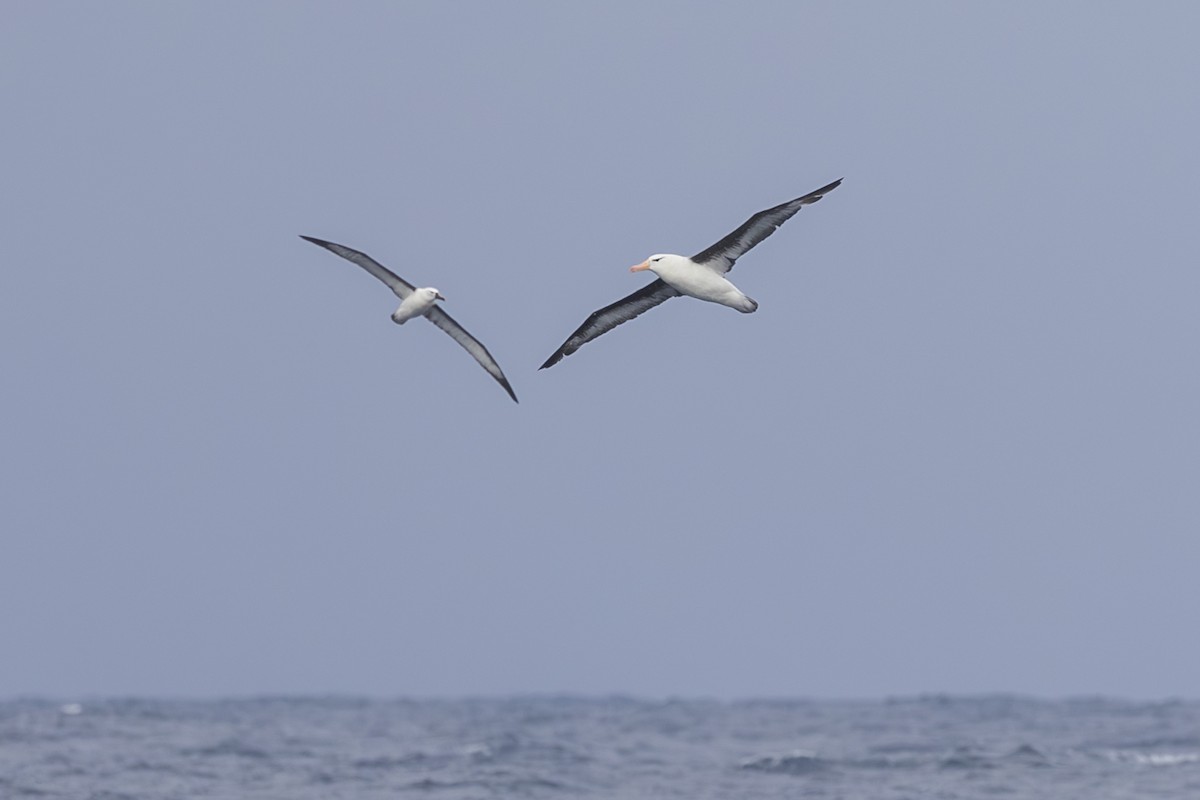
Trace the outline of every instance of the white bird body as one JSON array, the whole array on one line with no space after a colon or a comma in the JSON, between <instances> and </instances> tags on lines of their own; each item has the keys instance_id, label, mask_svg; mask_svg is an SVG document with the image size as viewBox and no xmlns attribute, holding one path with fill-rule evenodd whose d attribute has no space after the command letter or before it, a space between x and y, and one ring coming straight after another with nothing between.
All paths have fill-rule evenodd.
<instances>
[{"instance_id":1,"label":"white bird body","mask_svg":"<svg viewBox=\"0 0 1200 800\"><path fill-rule=\"evenodd\" d=\"M690 258L671 254L657 254L630 269L631 273L650 269L658 278L631 294L592 313L539 368L546 369L577 351L581 346L673 297L686 296L727 306L744 313L752 313L758 308L757 302L745 295L725 277L740 257L769 236L801 208L816 202L840 185L840 179L805 195L754 214L746 222L714 244Z\"/></svg>"},{"instance_id":2,"label":"white bird body","mask_svg":"<svg viewBox=\"0 0 1200 800\"><path fill-rule=\"evenodd\" d=\"M391 316L393 321L398 325L402 325L407 321L415 317L424 316L436 305L437 300L444 299L437 289L430 287L415 289L400 305Z\"/></svg>"},{"instance_id":3,"label":"white bird body","mask_svg":"<svg viewBox=\"0 0 1200 800\"><path fill-rule=\"evenodd\" d=\"M504 389L514 402L518 402L514 391L496 360L482 343L468 332L436 303L445 299L437 289L431 287L417 288L363 252L342 245L308 236L300 236L305 240L324 248L357 265L389 287L401 300L401 304L391 316L394 322L401 325L415 317L423 317L446 333L470 354Z\"/></svg>"},{"instance_id":4,"label":"white bird body","mask_svg":"<svg viewBox=\"0 0 1200 800\"><path fill-rule=\"evenodd\" d=\"M687 257L671 254L656 254L641 265L634 267L632 271L648 269L681 294L705 301L724 305L744 313L753 313L759 305L743 293L724 276L705 264L700 264Z\"/></svg>"}]
</instances>

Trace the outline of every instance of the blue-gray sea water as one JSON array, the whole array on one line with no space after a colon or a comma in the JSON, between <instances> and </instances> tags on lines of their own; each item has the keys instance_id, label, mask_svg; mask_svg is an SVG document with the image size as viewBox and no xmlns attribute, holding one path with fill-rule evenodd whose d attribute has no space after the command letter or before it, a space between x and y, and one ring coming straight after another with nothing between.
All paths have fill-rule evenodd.
<instances>
[{"instance_id":1,"label":"blue-gray sea water","mask_svg":"<svg viewBox=\"0 0 1200 800\"><path fill-rule=\"evenodd\" d=\"M111 700L80 702L29 700L0 702L0 798L144 799L201 798L305 800L321 798L629 798L898 798L949 800L953 798L1200 798L1200 702L1139 703L1100 699L1049 701L1006 696L934 697L880 701L647 701L631 699L526 698L429 701L285 698L215 701Z\"/></svg>"}]
</instances>

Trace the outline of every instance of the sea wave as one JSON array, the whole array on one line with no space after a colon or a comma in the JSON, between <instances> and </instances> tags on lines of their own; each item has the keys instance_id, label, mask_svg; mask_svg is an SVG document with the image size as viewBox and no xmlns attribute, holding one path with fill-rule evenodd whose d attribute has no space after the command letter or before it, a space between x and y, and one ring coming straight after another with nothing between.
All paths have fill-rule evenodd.
<instances>
[{"instance_id":1,"label":"sea wave","mask_svg":"<svg viewBox=\"0 0 1200 800\"><path fill-rule=\"evenodd\" d=\"M487 798L650 797L769 799L788 794L879 800L935 796L980 800L998 795L1100 800L1147 796L1195 797L1200 756L1200 703L1142 704L1096 699L1042 701L1025 698L936 697L904 701L640 701L628 698L521 698L420 701L323 698L268 698L206 702L88 698L79 714L63 713L64 701L0 701L0 797L117 798L237 797L241 800L323 800L334 797L386 800L407 796L435 796L440 800L483 800Z\"/></svg>"}]
</instances>

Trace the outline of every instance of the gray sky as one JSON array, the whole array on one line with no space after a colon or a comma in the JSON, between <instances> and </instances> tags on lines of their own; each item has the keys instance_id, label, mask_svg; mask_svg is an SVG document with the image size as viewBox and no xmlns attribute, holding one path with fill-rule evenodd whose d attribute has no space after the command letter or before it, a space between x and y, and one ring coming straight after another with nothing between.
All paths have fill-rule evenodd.
<instances>
[{"instance_id":1,"label":"gray sky","mask_svg":"<svg viewBox=\"0 0 1200 800\"><path fill-rule=\"evenodd\" d=\"M626 692L647 695L873 696L927 691L1200 696L1200 312L1200 114L1196 102L1200 6L1189 3L710 3L25 4L5 4L0 27L0 225L6 245L0 297L3 416L0 422L0 696L118 694ZM845 184L742 259L731 278L762 305L755 315L677 299L597 340L547 372L535 369L589 313L646 283L626 268L654 252L696 253L758 211L845 176ZM395 297L361 270L297 238L302 233L349 244L449 298L445 308L489 346L515 386L519 407L445 335L429 324L392 325Z\"/></svg>"}]
</instances>

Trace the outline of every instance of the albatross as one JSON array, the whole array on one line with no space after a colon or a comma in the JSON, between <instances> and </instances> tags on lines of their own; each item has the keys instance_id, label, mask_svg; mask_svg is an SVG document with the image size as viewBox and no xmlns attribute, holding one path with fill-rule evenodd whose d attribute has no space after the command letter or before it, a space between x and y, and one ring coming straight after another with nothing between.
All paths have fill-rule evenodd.
<instances>
[{"instance_id":1,"label":"albatross","mask_svg":"<svg viewBox=\"0 0 1200 800\"><path fill-rule=\"evenodd\" d=\"M401 278L366 254L348 247L302 234L301 238L326 249L358 265L389 287L402 301L390 318L399 325L419 316L423 316L446 333L473 356L478 362L507 392L514 402L519 402L512 388L497 362L483 345L435 303L446 298L434 287L417 288Z\"/></svg>"},{"instance_id":2,"label":"albatross","mask_svg":"<svg viewBox=\"0 0 1200 800\"><path fill-rule=\"evenodd\" d=\"M657 278L639 290L591 314L584 322L539 369L548 368L575 352L584 344L671 298L683 295L731 307L743 313L753 313L759 304L744 294L725 277L738 258L768 237L803 206L815 203L842 183L840 179L810 193L753 215L733 232L691 258L672 254L656 254L630 268L630 272L653 271Z\"/></svg>"}]
</instances>

